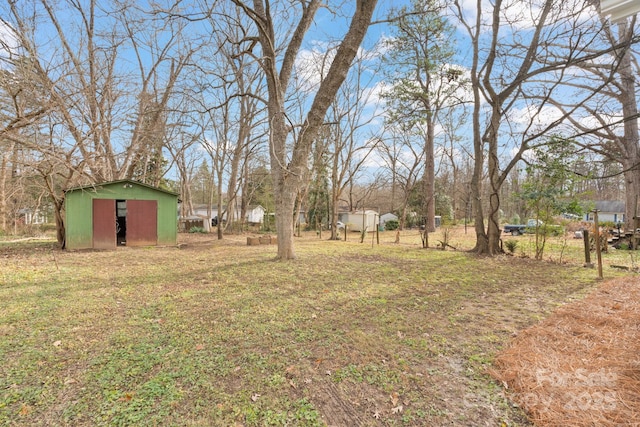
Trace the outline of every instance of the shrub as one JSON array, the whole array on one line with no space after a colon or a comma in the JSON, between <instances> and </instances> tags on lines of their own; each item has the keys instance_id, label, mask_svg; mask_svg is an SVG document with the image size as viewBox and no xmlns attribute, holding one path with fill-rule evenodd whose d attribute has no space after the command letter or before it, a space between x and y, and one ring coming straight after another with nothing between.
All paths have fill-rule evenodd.
<instances>
[{"instance_id":1,"label":"shrub","mask_svg":"<svg viewBox=\"0 0 640 427\"><path fill-rule=\"evenodd\" d=\"M398 229L399 225L399 221L397 220L393 220L393 219L385 222L385 230L394 230Z\"/></svg>"},{"instance_id":2,"label":"shrub","mask_svg":"<svg viewBox=\"0 0 640 427\"><path fill-rule=\"evenodd\" d=\"M205 229L202 227L201 227L194 226L189 229L189 233L206 233Z\"/></svg>"},{"instance_id":3,"label":"shrub","mask_svg":"<svg viewBox=\"0 0 640 427\"><path fill-rule=\"evenodd\" d=\"M507 240L506 242L505 240L505 245L510 254L514 254L517 247L518 242L515 240Z\"/></svg>"}]
</instances>

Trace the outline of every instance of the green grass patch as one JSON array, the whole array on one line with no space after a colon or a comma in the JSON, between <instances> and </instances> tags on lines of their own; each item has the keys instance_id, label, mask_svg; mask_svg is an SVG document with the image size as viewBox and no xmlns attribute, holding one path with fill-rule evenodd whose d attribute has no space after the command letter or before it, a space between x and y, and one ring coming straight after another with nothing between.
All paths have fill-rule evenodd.
<instances>
[{"instance_id":1,"label":"green grass patch","mask_svg":"<svg viewBox=\"0 0 640 427\"><path fill-rule=\"evenodd\" d=\"M506 402L483 370L512 334L546 316L555 306L582 296L595 285L593 270L517 257L487 259L460 252L421 249L416 245L372 245L304 238L297 241L297 261L274 262L275 247L250 247L232 242L200 247L127 249L105 252L58 252L49 243L3 244L0 292L0 403L0 425L139 426L174 425L209 426L439 425L466 422L505 421L510 425L529 425L524 414ZM494 413L482 406L484 401L494 406Z\"/></svg>"}]
</instances>

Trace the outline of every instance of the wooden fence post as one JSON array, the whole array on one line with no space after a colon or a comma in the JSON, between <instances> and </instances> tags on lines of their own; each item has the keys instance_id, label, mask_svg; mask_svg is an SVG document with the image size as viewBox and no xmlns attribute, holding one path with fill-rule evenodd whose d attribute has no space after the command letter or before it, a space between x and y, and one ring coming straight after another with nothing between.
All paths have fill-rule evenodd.
<instances>
[{"instance_id":1,"label":"wooden fence post","mask_svg":"<svg viewBox=\"0 0 640 427\"><path fill-rule=\"evenodd\" d=\"M589 229L585 229L582 234L583 234L584 249L585 257L585 262L584 266L587 267L592 268L593 264L591 263L590 254L590 252Z\"/></svg>"}]
</instances>

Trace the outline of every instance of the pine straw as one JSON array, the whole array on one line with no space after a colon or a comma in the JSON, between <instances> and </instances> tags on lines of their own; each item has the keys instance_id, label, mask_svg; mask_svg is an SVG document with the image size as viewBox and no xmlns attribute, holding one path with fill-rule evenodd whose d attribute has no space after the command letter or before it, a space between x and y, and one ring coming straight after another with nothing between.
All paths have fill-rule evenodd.
<instances>
[{"instance_id":1,"label":"pine straw","mask_svg":"<svg viewBox=\"0 0 640 427\"><path fill-rule=\"evenodd\" d=\"M511 400L522 407L537 426L640 426L640 277L626 277L603 283L598 289L581 301L561 307L551 316L541 323L520 333L512 342L509 347L497 356L490 374L505 386Z\"/></svg>"}]
</instances>

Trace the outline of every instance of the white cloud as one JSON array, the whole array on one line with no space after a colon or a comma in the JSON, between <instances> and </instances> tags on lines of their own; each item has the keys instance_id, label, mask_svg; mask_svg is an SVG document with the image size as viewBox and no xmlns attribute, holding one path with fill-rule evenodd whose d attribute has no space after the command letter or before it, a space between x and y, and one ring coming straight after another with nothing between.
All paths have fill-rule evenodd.
<instances>
[{"instance_id":1,"label":"white cloud","mask_svg":"<svg viewBox=\"0 0 640 427\"><path fill-rule=\"evenodd\" d=\"M523 127L531 125L533 129L538 130L543 129L562 118L563 112L554 106L548 105L541 107L537 105L530 104L522 108L517 108L510 111L509 116L511 123L517 124Z\"/></svg>"},{"instance_id":2,"label":"white cloud","mask_svg":"<svg viewBox=\"0 0 640 427\"><path fill-rule=\"evenodd\" d=\"M547 0L507 0L502 3L500 18L502 26L510 26L515 30L524 30L533 28L539 22L543 6ZM577 12L576 19L583 21L590 19L597 13L594 7L583 7L584 3L580 0L565 0L560 2L555 2L547 21L563 20ZM460 0L463 18L470 26L475 24L477 13L477 0ZM484 31L489 31L491 26L493 7L492 2L488 0L481 0L481 24ZM459 12L451 5L450 10L453 17L452 23L462 29L461 25L455 17Z\"/></svg>"},{"instance_id":3,"label":"white cloud","mask_svg":"<svg viewBox=\"0 0 640 427\"><path fill-rule=\"evenodd\" d=\"M594 129L600 129L603 125L602 120L606 125L610 125L610 130L617 134L621 135L624 132L623 115L621 111L616 113L608 115L600 113L599 119L593 116L587 116L583 117L578 121L581 125L587 128Z\"/></svg>"},{"instance_id":4,"label":"white cloud","mask_svg":"<svg viewBox=\"0 0 640 427\"><path fill-rule=\"evenodd\" d=\"M503 25L509 23L519 29L532 28L535 24L536 20L539 15L540 9L533 1L512 0L503 2L500 19ZM493 4L488 0L483 0L480 5L480 10L478 10L477 0L463 0L459 1L462 12L462 17L469 25L475 25L477 14L481 12L481 24L485 31L489 31L493 18ZM452 8L452 12L454 16L459 14L457 10ZM452 22L460 27L460 23L455 18Z\"/></svg>"},{"instance_id":5,"label":"white cloud","mask_svg":"<svg viewBox=\"0 0 640 427\"><path fill-rule=\"evenodd\" d=\"M16 54L18 49L20 45L18 37L15 31L11 26L1 19L0 20L0 58L8 58Z\"/></svg>"},{"instance_id":6,"label":"white cloud","mask_svg":"<svg viewBox=\"0 0 640 427\"><path fill-rule=\"evenodd\" d=\"M297 56L295 66L298 82L298 89L306 93L312 93L317 90L322 80L327 74L335 57L336 51L338 46L321 41L313 41L310 48L301 50ZM360 47L354 61L374 61L382 55L383 43L378 43L373 49L369 50Z\"/></svg>"},{"instance_id":7,"label":"white cloud","mask_svg":"<svg viewBox=\"0 0 640 427\"><path fill-rule=\"evenodd\" d=\"M529 2L516 0L510 3L508 1L505 8L501 12L501 21L512 26L517 29L527 29L535 27L540 20L541 10L540 6L534 1Z\"/></svg>"},{"instance_id":8,"label":"white cloud","mask_svg":"<svg viewBox=\"0 0 640 427\"><path fill-rule=\"evenodd\" d=\"M313 42L312 48L301 50L296 59L295 67L297 76L299 83L299 89L308 93L317 90L324 76L326 76L335 55L335 49L331 49L326 43L318 42Z\"/></svg>"}]
</instances>

